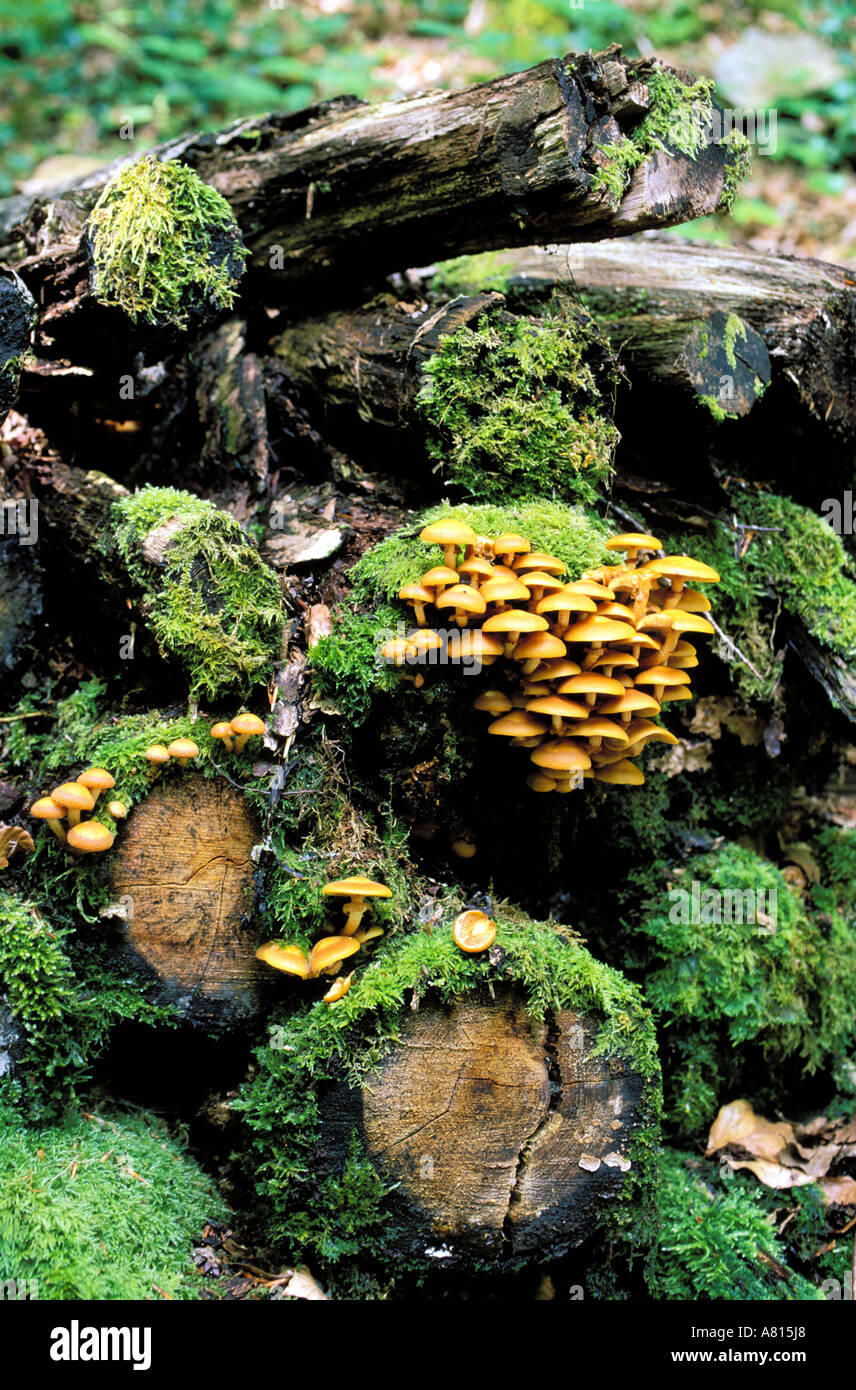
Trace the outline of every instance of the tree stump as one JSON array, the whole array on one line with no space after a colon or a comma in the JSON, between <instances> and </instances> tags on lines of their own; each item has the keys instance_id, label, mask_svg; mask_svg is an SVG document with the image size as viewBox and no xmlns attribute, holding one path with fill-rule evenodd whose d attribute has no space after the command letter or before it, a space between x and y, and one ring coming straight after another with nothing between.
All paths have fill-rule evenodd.
<instances>
[{"instance_id":1,"label":"tree stump","mask_svg":"<svg viewBox=\"0 0 856 1390\"><path fill-rule=\"evenodd\" d=\"M641 1123L642 1079L626 1061L591 1055L600 1019L566 1008L540 1024L532 1023L520 994L508 992L489 1002L467 996L450 1008L427 1006L405 1019L396 1047L359 1094L339 1085L321 1102L324 1157L336 1164L356 1126L368 1156L385 1182L399 1184L389 1200L397 1229L395 1250L403 1257L450 1268L486 1262L499 1266L536 1255L550 1259L583 1242L593 1232L604 1205L619 1196L633 1167L632 1140Z\"/></svg>"},{"instance_id":2,"label":"tree stump","mask_svg":"<svg viewBox=\"0 0 856 1390\"><path fill-rule=\"evenodd\" d=\"M157 1003L175 1005L184 1019L197 1024L225 1026L248 1021L257 1013L263 973L255 957L255 938L248 925L253 899L251 849L260 836L243 796L226 783L188 773L159 787L128 816L126 830L120 830L111 871L112 892L126 910L120 956L136 970L159 983L152 994Z\"/></svg>"}]
</instances>

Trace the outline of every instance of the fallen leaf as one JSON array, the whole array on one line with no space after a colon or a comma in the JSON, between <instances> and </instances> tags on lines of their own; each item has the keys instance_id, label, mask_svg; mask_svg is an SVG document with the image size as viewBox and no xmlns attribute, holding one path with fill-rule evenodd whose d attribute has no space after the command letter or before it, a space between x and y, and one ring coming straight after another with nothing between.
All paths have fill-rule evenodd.
<instances>
[{"instance_id":1,"label":"fallen leaf","mask_svg":"<svg viewBox=\"0 0 856 1390\"><path fill-rule=\"evenodd\" d=\"M784 1147L794 1139L793 1127L784 1122L773 1124L756 1115L749 1101L737 1100L721 1108L711 1128L706 1152L707 1156L729 1145L736 1145L757 1158L776 1160Z\"/></svg>"},{"instance_id":2,"label":"fallen leaf","mask_svg":"<svg viewBox=\"0 0 856 1390\"><path fill-rule=\"evenodd\" d=\"M819 1185L823 1194L825 1202L829 1205L856 1206L856 1180L848 1177L825 1177L820 1180Z\"/></svg>"}]
</instances>

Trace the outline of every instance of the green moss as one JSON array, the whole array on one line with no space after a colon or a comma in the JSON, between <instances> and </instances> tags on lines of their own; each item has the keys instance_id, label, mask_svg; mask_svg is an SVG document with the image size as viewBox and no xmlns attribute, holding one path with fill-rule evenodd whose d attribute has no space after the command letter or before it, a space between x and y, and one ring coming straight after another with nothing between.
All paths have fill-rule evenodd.
<instances>
[{"instance_id":1,"label":"green moss","mask_svg":"<svg viewBox=\"0 0 856 1390\"><path fill-rule=\"evenodd\" d=\"M430 937L422 930L384 942L371 964L359 972L349 994L334 1008L316 1002L287 1018L270 1045L259 1050L257 1072L234 1107L243 1115L256 1165L258 1188L271 1237L289 1253L334 1262L353 1252L382 1262L396 1234L384 1217L386 1192L359 1147L348 1155L359 1182L349 1198L347 1231L330 1233L329 1223L318 1220L324 1194L346 1175L320 1172L316 1157L319 1128L319 1097L326 1083L343 1079L356 1088L368 1081L395 1041L409 1001L414 998L451 1002L465 994L492 992L497 984L514 982L524 991L532 1017L541 1020L547 1012L569 1006L598 1013L603 1020L596 1051L601 1055L628 1058L649 1084L644 1108L655 1116L658 1070L653 1030L636 987L547 925L532 922L499 905L495 913L499 926L496 942L506 953L504 964L495 968L483 957L467 956L454 945L451 927L460 903L441 900L442 922L433 924ZM633 1156L636 1206L646 1197L646 1156L651 1136L646 1128L643 1149Z\"/></svg>"},{"instance_id":2,"label":"green moss","mask_svg":"<svg viewBox=\"0 0 856 1390\"><path fill-rule=\"evenodd\" d=\"M728 155L725 178L718 209L727 213L732 211L741 184L751 173L751 144L747 137L740 131L732 128L727 139Z\"/></svg>"},{"instance_id":3,"label":"green moss","mask_svg":"<svg viewBox=\"0 0 856 1390\"><path fill-rule=\"evenodd\" d=\"M94 265L94 294L101 303L121 308L132 320L184 329L202 304L221 310L231 308L237 296L236 286L246 254L228 202L190 169L174 161L159 162L148 155L122 169L108 182L93 210L88 225Z\"/></svg>"},{"instance_id":4,"label":"green moss","mask_svg":"<svg viewBox=\"0 0 856 1390\"><path fill-rule=\"evenodd\" d=\"M656 152L672 155L679 151L694 160L705 144L713 113L712 94L714 84L711 79L700 77L691 85L684 84L675 74L654 70L647 79L650 105L647 114L628 136L619 142L596 147L607 162L596 169L591 188L604 190L612 206L618 206L628 185L633 172L642 162Z\"/></svg>"},{"instance_id":5,"label":"green moss","mask_svg":"<svg viewBox=\"0 0 856 1390\"><path fill-rule=\"evenodd\" d=\"M0 890L0 990L19 1041L12 1049L14 1089L29 1116L39 1118L56 1110L88 1076L91 1065L104 1044L114 1023L125 1018L145 1022L169 1022L168 1012L148 1005L139 989L104 966L102 942L77 941L70 930L52 925L33 903Z\"/></svg>"},{"instance_id":6,"label":"green moss","mask_svg":"<svg viewBox=\"0 0 856 1390\"><path fill-rule=\"evenodd\" d=\"M726 359L731 367L736 370L737 364L735 350L738 338L746 340L747 334L746 326L737 314L729 313L726 318L724 333L724 350Z\"/></svg>"},{"instance_id":7,"label":"green moss","mask_svg":"<svg viewBox=\"0 0 856 1390\"><path fill-rule=\"evenodd\" d=\"M717 422L721 422L727 419L733 419L737 418L736 413L726 411L721 404L718 398L708 395L699 395L698 402L706 408Z\"/></svg>"},{"instance_id":8,"label":"green moss","mask_svg":"<svg viewBox=\"0 0 856 1390\"><path fill-rule=\"evenodd\" d=\"M572 306L538 320L483 316L475 328L465 326L443 339L440 350L429 359L417 403L428 429L428 450L449 481L460 485L474 498L521 500L539 495L593 501L612 470L612 460L618 436L611 419L615 377L610 364L596 375L594 358L609 364L613 361L594 321L581 307Z\"/></svg>"},{"instance_id":9,"label":"green moss","mask_svg":"<svg viewBox=\"0 0 856 1390\"><path fill-rule=\"evenodd\" d=\"M368 613L361 613L346 609L334 613L334 628L330 635L321 639L310 652L308 664L314 675L317 694L322 707L343 715L348 723L355 726L363 722L376 695L395 686L398 679L395 669L377 660L377 651L387 636L394 636L397 623L403 620L403 614L385 604Z\"/></svg>"},{"instance_id":10,"label":"green moss","mask_svg":"<svg viewBox=\"0 0 856 1390\"><path fill-rule=\"evenodd\" d=\"M733 509L743 528L738 531L722 520L706 533L686 533L670 538L670 548L691 553L713 565L722 577L715 596L718 622L759 671L760 681L723 646L719 649L723 659L734 662L734 684L746 697L769 696L781 675L771 635L778 602L802 623L813 638L849 665L856 663L856 591L851 564L841 540L818 514L784 497L747 491L733 498ZM756 529L742 555L735 554L738 543L752 528Z\"/></svg>"},{"instance_id":11,"label":"green moss","mask_svg":"<svg viewBox=\"0 0 856 1390\"><path fill-rule=\"evenodd\" d=\"M771 1221L762 1187L730 1183L716 1172L716 1165L703 1163L689 1155L667 1150L661 1158L659 1191L660 1235L650 1281L654 1297L672 1301L786 1301L823 1299L821 1291L800 1274L786 1268L787 1255Z\"/></svg>"},{"instance_id":12,"label":"green moss","mask_svg":"<svg viewBox=\"0 0 856 1390\"><path fill-rule=\"evenodd\" d=\"M514 266L514 255L506 252L487 252L482 254L461 256L439 263L431 280L431 288L443 297L472 296L485 291L506 292L509 285L509 274Z\"/></svg>"},{"instance_id":13,"label":"green moss","mask_svg":"<svg viewBox=\"0 0 856 1390\"><path fill-rule=\"evenodd\" d=\"M208 502L174 489L147 487L114 505L117 528L115 543L129 575L140 590L146 619L163 653L180 661L187 670L191 698L202 696L212 699L231 689L246 693L254 685L266 682L280 653L283 615L277 574L264 563L238 522ZM150 564L141 552L141 541L154 530L175 523L175 537L163 547L163 565Z\"/></svg>"},{"instance_id":14,"label":"green moss","mask_svg":"<svg viewBox=\"0 0 856 1390\"><path fill-rule=\"evenodd\" d=\"M773 1085L787 1063L810 1073L847 1052L856 1034L856 927L834 912L822 928L773 865L748 850L726 842L719 850L689 858L663 882L643 893L634 928L645 938L644 969L646 997L662 1025L666 1056L667 1100L674 1125L685 1133L698 1134L711 1122L718 1106L744 1086ZM698 909L685 908L673 892L682 889L691 894L693 881L698 883ZM738 894L730 921L721 894ZM760 891L765 894L763 912L754 913ZM760 1068L760 1083L751 1070ZM720 908L712 921L707 914Z\"/></svg>"},{"instance_id":15,"label":"green moss","mask_svg":"<svg viewBox=\"0 0 856 1390\"><path fill-rule=\"evenodd\" d=\"M58 1127L24 1128L15 1112L0 1110L0 1280L37 1280L38 1299L133 1300L198 1297L201 1284L190 1257L207 1220L225 1217L223 1204L207 1178L156 1117L147 1114L94 1116L73 1113Z\"/></svg>"}]
</instances>

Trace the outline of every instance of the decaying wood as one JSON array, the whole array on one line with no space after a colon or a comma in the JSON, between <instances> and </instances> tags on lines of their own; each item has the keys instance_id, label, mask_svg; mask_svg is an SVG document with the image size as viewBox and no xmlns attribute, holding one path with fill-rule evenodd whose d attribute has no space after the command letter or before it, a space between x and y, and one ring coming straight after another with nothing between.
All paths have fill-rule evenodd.
<instances>
[{"instance_id":1,"label":"decaying wood","mask_svg":"<svg viewBox=\"0 0 856 1390\"><path fill-rule=\"evenodd\" d=\"M251 850L259 835L243 794L221 779L205 779L189 770L175 770L130 814L111 854L111 886L122 935L116 956L146 979L157 981L153 996L158 1002L174 1004L185 1020L222 1027L247 1021L258 1011L263 969L255 959L255 937L248 924L253 898Z\"/></svg>"},{"instance_id":2,"label":"decaying wood","mask_svg":"<svg viewBox=\"0 0 856 1390\"><path fill-rule=\"evenodd\" d=\"M606 160L601 147L621 141L643 118L650 105L646 80L654 60L630 61L614 48L601 55L573 55L457 92L435 92L373 107L347 97L300 113L243 120L222 132L182 137L153 151L158 158L179 158L229 200L251 253L251 273L244 280L244 294L257 302L303 303L355 299L393 271L460 253L571 238L589 241L682 222L715 210L722 195L729 162L727 147L709 141L694 158L658 153L639 165L617 209L595 176ZM43 358L75 362L114 361L110 342L129 339L128 326L119 313L93 304L82 236L87 215L107 179L123 160L64 189L30 200L13 198L0 207L0 237L41 307L36 350Z\"/></svg>"},{"instance_id":3,"label":"decaying wood","mask_svg":"<svg viewBox=\"0 0 856 1390\"><path fill-rule=\"evenodd\" d=\"M653 237L631 243L616 241L580 246L533 247L509 251L503 258L509 278L510 308L521 294L551 294L558 284L581 294L628 366L630 376L678 385L686 377L682 355L696 324L717 313L736 314L759 335L770 357L773 381L800 411L823 425L831 436L851 437L856 421L856 279L846 269L819 261L757 252L745 248L704 245ZM417 277L423 285L427 271Z\"/></svg>"},{"instance_id":4,"label":"decaying wood","mask_svg":"<svg viewBox=\"0 0 856 1390\"><path fill-rule=\"evenodd\" d=\"M624 1063L591 1055L599 1020L567 1009L537 1025L527 1015L521 998L509 993L492 1000L463 999L449 1009L427 1005L403 1021L398 1041L388 1058L359 1095L339 1085L322 1102L322 1152L318 1161L334 1165L342 1159L353 1125L359 1124L369 1157L385 1179L398 1185L391 1199L401 1255L434 1260L441 1269L481 1260L501 1263L536 1253L548 1259L582 1242L597 1225L599 1207L621 1194L632 1160L627 1156L640 1120L641 1079Z\"/></svg>"}]
</instances>

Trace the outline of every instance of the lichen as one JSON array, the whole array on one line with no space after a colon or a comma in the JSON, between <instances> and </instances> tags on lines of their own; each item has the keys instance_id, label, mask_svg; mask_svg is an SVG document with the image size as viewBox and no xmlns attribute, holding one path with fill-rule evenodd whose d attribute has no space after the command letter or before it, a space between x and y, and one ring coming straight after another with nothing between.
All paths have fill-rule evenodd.
<instances>
[{"instance_id":1,"label":"lichen","mask_svg":"<svg viewBox=\"0 0 856 1390\"><path fill-rule=\"evenodd\" d=\"M579 306L568 305L537 320L483 315L475 327L465 326L443 339L440 349L428 360L417 404L428 431L428 451L448 480L476 499L518 500L547 495L569 500L593 501L610 475L618 434L611 420L616 379L611 354L593 319Z\"/></svg>"},{"instance_id":2,"label":"lichen","mask_svg":"<svg viewBox=\"0 0 856 1390\"><path fill-rule=\"evenodd\" d=\"M203 182L191 169L173 160L161 162L148 155L122 169L107 183L92 212L88 226L92 245L94 292L100 303L121 308L133 320L185 329L203 305L214 311L230 309L237 298L237 284L247 254L228 203L216 190Z\"/></svg>"},{"instance_id":3,"label":"lichen","mask_svg":"<svg viewBox=\"0 0 856 1390\"><path fill-rule=\"evenodd\" d=\"M175 489L148 487L115 503L114 514L117 525L115 545L129 575L140 591L144 616L163 654L179 660L186 668L191 699L201 695L212 699L231 689L245 695L254 685L267 681L280 651L283 616L277 575L263 561L238 522L206 501ZM175 535L164 548L162 565L149 564L141 552L141 543L152 531L175 521Z\"/></svg>"}]
</instances>

